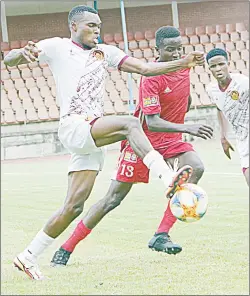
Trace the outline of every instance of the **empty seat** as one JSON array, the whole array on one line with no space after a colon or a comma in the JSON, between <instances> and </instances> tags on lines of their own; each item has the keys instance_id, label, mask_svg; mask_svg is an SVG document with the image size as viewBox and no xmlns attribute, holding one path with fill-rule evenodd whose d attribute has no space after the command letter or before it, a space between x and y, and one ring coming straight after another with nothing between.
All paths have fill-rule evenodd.
<instances>
[{"instance_id":1,"label":"empty seat","mask_svg":"<svg viewBox=\"0 0 250 296\"><path fill-rule=\"evenodd\" d=\"M48 76L47 79L47 83L49 87L55 86L55 81L53 76Z\"/></svg>"},{"instance_id":2,"label":"empty seat","mask_svg":"<svg viewBox=\"0 0 250 296\"><path fill-rule=\"evenodd\" d=\"M18 99L18 95L16 89L12 88L14 89L9 89L7 95L9 100L11 101L15 99Z\"/></svg>"},{"instance_id":3,"label":"empty seat","mask_svg":"<svg viewBox=\"0 0 250 296\"><path fill-rule=\"evenodd\" d=\"M205 52L207 53L213 49L214 47L215 46L211 43L207 43L209 44L205 44Z\"/></svg>"},{"instance_id":4,"label":"empty seat","mask_svg":"<svg viewBox=\"0 0 250 296\"><path fill-rule=\"evenodd\" d=\"M38 62L36 61L33 62L28 64L27 64L30 69L32 70L34 68L38 68L39 66Z\"/></svg>"},{"instance_id":5,"label":"empty seat","mask_svg":"<svg viewBox=\"0 0 250 296\"><path fill-rule=\"evenodd\" d=\"M149 48L147 48L143 50L143 54L146 59L148 59L152 57L153 57L153 53L151 49Z\"/></svg>"},{"instance_id":6,"label":"empty seat","mask_svg":"<svg viewBox=\"0 0 250 296\"><path fill-rule=\"evenodd\" d=\"M203 72L205 73L200 73L200 82L206 85L206 84L210 83L210 78L207 72Z\"/></svg>"},{"instance_id":7,"label":"empty seat","mask_svg":"<svg viewBox=\"0 0 250 296\"><path fill-rule=\"evenodd\" d=\"M130 41L128 45L129 49L133 51L134 50L138 48L138 44L137 41L133 40L134 41Z\"/></svg>"},{"instance_id":8,"label":"empty seat","mask_svg":"<svg viewBox=\"0 0 250 296\"><path fill-rule=\"evenodd\" d=\"M239 40L237 41L236 42L236 50L240 51L246 48L245 43L243 40Z\"/></svg>"},{"instance_id":9,"label":"empty seat","mask_svg":"<svg viewBox=\"0 0 250 296\"><path fill-rule=\"evenodd\" d=\"M6 65L5 65L3 60L1 60L1 70L6 70Z\"/></svg>"},{"instance_id":10,"label":"empty seat","mask_svg":"<svg viewBox=\"0 0 250 296\"><path fill-rule=\"evenodd\" d=\"M4 88L4 89L8 90L13 89L15 88L14 84L12 80L8 79L9 80L3 80Z\"/></svg>"},{"instance_id":11,"label":"empty seat","mask_svg":"<svg viewBox=\"0 0 250 296\"><path fill-rule=\"evenodd\" d=\"M20 43L20 48L21 48L25 47L28 43L28 41L26 40L21 40Z\"/></svg>"},{"instance_id":12,"label":"empty seat","mask_svg":"<svg viewBox=\"0 0 250 296\"><path fill-rule=\"evenodd\" d=\"M216 27L216 33L218 33L218 34L226 32L226 25L224 24L217 24Z\"/></svg>"},{"instance_id":13,"label":"empty seat","mask_svg":"<svg viewBox=\"0 0 250 296\"><path fill-rule=\"evenodd\" d=\"M17 68L21 71L23 69L27 69L28 68L27 64L19 64L21 65L17 65Z\"/></svg>"},{"instance_id":14,"label":"empty seat","mask_svg":"<svg viewBox=\"0 0 250 296\"><path fill-rule=\"evenodd\" d=\"M223 43L230 41L230 37L228 33L221 33L220 36L221 42L225 42Z\"/></svg>"},{"instance_id":15,"label":"empty seat","mask_svg":"<svg viewBox=\"0 0 250 296\"><path fill-rule=\"evenodd\" d=\"M191 36L195 35L195 29L192 27L186 27L185 29L185 33L187 36Z\"/></svg>"},{"instance_id":16,"label":"empty seat","mask_svg":"<svg viewBox=\"0 0 250 296\"><path fill-rule=\"evenodd\" d=\"M57 106L55 105L51 105L49 108L49 117L52 119L58 119L59 117L59 111Z\"/></svg>"},{"instance_id":17,"label":"empty seat","mask_svg":"<svg viewBox=\"0 0 250 296\"><path fill-rule=\"evenodd\" d=\"M215 43L220 42L220 38L218 34L211 34L210 37L210 41L211 43Z\"/></svg>"},{"instance_id":18,"label":"empty seat","mask_svg":"<svg viewBox=\"0 0 250 296\"><path fill-rule=\"evenodd\" d=\"M149 40L151 41L149 42L147 40L143 39L144 40L140 40L139 43L139 47L140 49L144 49L150 47L149 43L152 41L156 39Z\"/></svg>"},{"instance_id":19,"label":"empty seat","mask_svg":"<svg viewBox=\"0 0 250 296\"><path fill-rule=\"evenodd\" d=\"M118 47L122 50L124 50L125 49L124 42L125 41L121 41L118 43Z\"/></svg>"},{"instance_id":20,"label":"empty seat","mask_svg":"<svg viewBox=\"0 0 250 296\"><path fill-rule=\"evenodd\" d=\"M226 32L229 33L234 32L236 29L236 25L234 24L226 24Z\"/></svg>"},{"instance_id":21,"label":"empty seat","mask_svg":"<svg viewBox=\"0 0 250 296\"><path fill-rule=\"evenodd\" d=\"M205 91L204 93L200 95L200 100L203 106L208 106L212 104L212 103L207 93Z\"/></svg>"},{"instance_id":22,"label":"empty seat","mask_svg":"<svg viewBox=\"0 0 250 296\"><path fill-rule=\"evenodd\" d=\"M183 46L183 47L185 55L186 54L187 54L193 51L194 49L193 45L187 45Z\"/></svg>"},{"instance_id":23,"label":"empty seat","mask_svg":"<svg viewBox=\"0 0 250 296\"><path fill-rule=\"evenodd\" d=\"M121 75L119 71L113 71L109 74L112 74L110 76L111 80L115 81L114 82L120 79L121 79Z\"/></svg>"},{"instance_id":24,"label":"empty seat","mask_svg":"<svg viewBox=\"0 0 250 296\"><path fill-rule=\"evenodd\" d=\"M42 86L40 89L40 93L42 98L46 98L47 96L51 96L51 92L49 87L46 85L47 86Z\"/></svg>"},{"instance_id":25,"label":"empty seat","mask_svg":"<svg viewBox=\"0 0 250 296\"><path fill-rule=\"evenodd\" d=\"M194 44L193 45L201 43L200 42L199 37L196 35L192 35L194 36L190 36L190 44Z\"/></svg>"},{"instance_id":26,"label":"empty seat","mask_svg":"<svg viewBox=\"0 0 250 296\"><path fill-rule=\"evenodd\" d=\"M26 110L30 108L34 108L32 107L34 106L32 101L29 97L25 97L27 98L23 99L22 103L22 107Z\"/></svg>"},{"instance_id":27,"label":"empty seat","mask_svg":"<svg viewBox=\"0 0 250 296\"><path fill-rule=\"evenodd\" d=\"M140 49L136 49L135 51L134 49L133 55L135 58L139 58L139 59L143 57L143 54L141 50Z\"/></svg>"},{"instance_id":28,"label":"empty seat","mask_svg":"<svg viewBox=\"0 0 250 296\"><path fill-rule=\"evenodd\" d=\"M200 42L201 44L205 44L210 42L210 39L208 35L201 35L200 38Z\"/></svg>"},{"instance_id":29,"label":"empty seat","mask_svg":"<svg viewBox=\"0 0 250 296\"><path fill-rule=\"evenodd\" d=\"M4 112L5 111L1 110L1 123L2 125L6 124L4 117Z\"/></svg>"},{"instance_id":30,"label":"empty seat","mask_svg":"<svg viewBox=\"0 0 250 296\"><path fill-rule=\"evenodd\" d=\"M10 48L13 49L17 49L21 48L21 44L20 41L11 41L10 44Z\"/></svg>"},{"instance_id":31,"label":"empty seat","mask_svg":"<svg viewBox=\"0 0 250 296\"><path fill-rule=\"evenodd\" d=\"M106 115L110 115L115 113L112 103L109 101L105 101L104 104L104 114Z\"/></svg>"},{"instance_id":32,"label":"empty seat","mask_svg":"<svg viewBox=\"0 0 250 296\"><path fill-rule=\"evenodd\" d=\"M17 79L14 81L15 87L17 90L21 90L20 89L25 87L25 85L23 79L19 78L21 79Z\"/></svg>"},{"instance_id":33,"label":"empty seat","mask_svg":"<svg viewBox=\"0 0 250 296\"><path fill-rule=\"evenodd\" d=\"M43 74L41 68L37 67L36 67L32 69L32 74L34 78L35 78L43 76Z\"/></svg>"},{"instance_id":34,"label":"empty seat","mask_svg":"<svg viewBox=\"0 0 250 296\"><path fill-rule=\"evenodd\" d=\"M12 109L7 109L6 111L5 109L4 115L4 119L7 124L12 124L16 122L16 117L15 119L14 113Z\"/></svg>"},{"instance_id":35,"label":"empty seat","mask_svg":"<svg viewBox=\"0 0 250 296\"><path fill-rule=\"evenodd\" d=\"M113 102L120 99L120 97L118 92L115 88L114 90L112 90L109 94L110 101ZM125 87L124 89L126 89Z\"/></svg>"},{"instance_id":36,"label":"empty seat","mask_svg":"<svg viewBox=\"0 0 250 296\"><path fill-rule=\"evenodd\" d=\"M191 98L192 96L192 100L191 107L198 107L202 104L201 103L197 94L196 93L192 93Z\"/></svg>"},{"instance_id":37,"label":"empty seat","mask_svg":"<svg viewBox=\"0 0 250 296\"><path fill-rule=\"evenodd\" d=\"M204 46L201 44L196 44L194 48L196 52L197 51L201 51L204 52Z\"/></svg>"},{"instance_id":38,"label":"empty seat","mask_svg":"<svg viewBox=\"0 0 250 296\"><path fill-rule=\"evenodd\" d=\"M108 80L107 82L106 80L105 88L107 92L110 92L115 89L115 86L113 81L112 80Z\"/></svg>"},{"instance_id":39,"label":"empty seat","mask_svg":"<svg viewBox=\"0 0 250 296\"><path fill-rule=\"evenodd\" d=\"M241 22L242 23L236 23L236 32L241 32L246 30L245 24Z\"/></svg>"},{"instance_id":40,"label":"empty seat","mask_svg":"<svg viewBox=\"0 0 250 296\"><path fill-rule=\"evenodd\" d=\"M199 36L206 34L206 30L204 26L199 26L195 28L195 34Z\"/></svg>"},{"instance_id":41,"label":"empty seat","mask_svg":"<svg viewBox=\"0 0 250 296\"><path fill-rule=\"evenodd\" d=\"M195 73L200 74L205 72L204 66L196 66L194 69Z\"/></svg>"},{"instance_id":42,"label":"empty seat","mask_svg":"<svg viewBox=\"0 0 250 296\"><path fill-rule=\"evenodd\" d=\"M138 31L136 33L135 31L134 37L136 41L139 41L144 39L144 34L142 32Z\"/></svg>"},{"instance_id":43,"label":"empty seat","mask_svg":"<svg viewBox=\"0 0 250 296\"><path fill-rule=\"evenodd\" d=\"M249 40L249 32L247 31L242 31L240 35L241 40L245 41Z\"/></svg>"},{"instance_id":44,"label":"empty seat","mask_svg":"<svg viewBox=\"0 0 250 296\"><path fill-rule=\"evenodd\" d=\"M104 34L104 35L103 39L105 43L109 44L109 43L114 41L114 36L111 34Z\"/></svg>"},{"instance_id":45,"label":"empty seat","mask_svg":"<svg viewBox=\"0 0 250 296\"><path fill-rule=\"evenodd\" d=\"M29 93L31 98L34 99L36 97L40 97L40 93L37 87L34 87L30 89Z\"/></svg>"},{"instance_id":46,"label":"empty seat","mask_svg":"<svg viewBox=\"0 0 250 296\"><path fill-rule=\"evenodd\" d=\"M122 101L120 99L119 101L115 101L114 104L114 108L116 113L119 114L124 114L128 113L128 111L125 107Z\"/></svg>"},{"instance_id":47,"label":"empty seat","mask_svg":"<svg viewBox=\"0 0 250 296\"><path fill-rule=\"evenodd\" d=\"M54 98L56 98L56 88L57 87L53 86L51 88L51 93Z\"/></svg>"},{"instance_id":48,"label":"empty seat","mask_svg":"<svg viewBox=\"0 0 250 296\"><path fill-rule=\"evenodd\" d=\"M229 70L231 71L236 69L235 62L233 61L229 61Z\"/></svg>"},{"instance_id":49,"label":"empty seat","mask_svg":"<svg viewBox=\"0 0 250 296\"><path fill-rule=\"evenodd\" d=\"M29 68L25 68L21 70L21 75L24 80L28 78L32 77L32 74Z\"/></svg>"},{"instance_id":50,"label":"empty seat","mask_svg":"<svg viewBox=\"0 0 250 296\"><path fill-rule=\"evenodd\" d=\"M35 111L34 107L27 109L26 112L27 120L30 121L36 121L38 120L38 116L36 110Z\"/></svg>"},{"instance_id":51,"label":"empty seat","mask_svg":"<svg viewBox=\"0 0 250 296\"><path fill-rule=\"evenodd\" d=\"M10 79L10 75L8 71L9 70L1 70L1 80L9 80Z\"/></svg>"},{"instance_id":52,"label":"empty seat","mask_svg":"<svg viewBox=\"0 0 250 296\"><path fill-rule=\"evenodd\" d=\"M129 93L128 89L123 89L122 91L121 89L120 98L123 102L127 102L129 99Z\"/></svg>"},{"instance_id":53,"label":"empty seat","mask_svg":"<svg viewBox=\"0 0 250 296\"><path fill-rule=\"evenodd\" d=\"M225 44L221 42L217 42L219 43L215 43L215 48L219 48L224 50L225 48Z\"/></svg>"},{"instance_id":54,"label":"empty seat","mask_svg":"<svg viewBox=\"0 0 250 296\"><path fill-rule=\"evenodd\" d=\"M39 89L40 88L44 86L47 86L47 83L44 77L45 76L40 76L42 77L37 77L36 82L36 83Z\"/></svg>"},{"instance_id":55,"label":"empty seat","mask_svg":"<svg viewBox=\"0 0 250 296\"><path fill-rule=\"evenodd\" d=\"M198 82L196 83L195 84L195 91L198 95L202 95L206 92L205 91L203 83L199 82Z\"/></svg>"},{"instance_id":56,"label":"empty seat","mask_svg":"<svg viewBox=\"0 0 250 296\"><path fill-rule=\"evenodd\" d=\"M39 109L40 107L44 107L44 103L42 97L40 96L36 96L33 100L33 104L36 109Z\"/></svg>"},{"instance_id":57,"label":"empty seat","mask_svg":"<svg viewBox=\"0 0 250 296\"><path fill-rule=\"evenodd\" d=\"M194 86L194 84L199 82L199 77L197 73L190 73L190 80L191 84L193 84Z\"/></svg>"},{"instance_id":58,"label":"empty seat","mask_svg":"<svg viewBox=\"0 0 250 296\"><path fill-rule=\"evenodd\" d=\"M149 42L149 48L151 48L155 49L156 44L156 40L155 39L151 39Z\"/></svg>"},{"instance_id":59,"label":"empty seat","mask_svg":"<svg viewBox=\"0 0 250 296\"><path fill-rule=\"evenodd\" d=\"M53 96L49 95L47 95L44 100L44 103L45 107L49 108L50 106L55 105L56 106L55 100L54 100ZM106 92L105 93L106 95Z\"/></svg>"},{"instance_id":60,"label":"empty seat","mask_svg":"<svg viewBox=\"0 0 250 296\"><path fill-rule=\"evenodd\" d=\"M225 43L226 51L230 52L235 50L235 44L231 41Z\"/></svg>"},{"instance_id":61,"label":"empty seat","mask_svg":"<svg viewBox=\"0 0 250 296\"><path fill-rule=\"evenodd\" d=\"M41 120L47 120L49 119L49 115L46 107L44 106L40 106L38 109L38 118Z\"/></svg>"},{"instance_id":62,"label":"empty seat","mask_svg":"<svg viewBox=\"0 0 250 296\"><path fill-rule=\"evenodd\" d=\"M211 35L215 33L216 31L215 27L210 25L208 26L206 26L205 30L206 28L206 34Z\"/></svg>"},{"instance_id":63,"label":"empty seat","mask_svg":"<svg viewBox=\"0 0 250 296\"><path fill-rule=\"evenodd\" d=\"M16 116L16 121L20 123L21 122L26 122L27 119L26 116L25 110L22 108L18 108L16 111L15 118Z\"/></svg>"},{"instance_id":64,"label":"empty seat","mask_svg":"<svg viewBox=\"0 0 250 296\"><path fill-rule=\"evenodd\" d=\"M249 49L249 40L247 40L246 43L246 49L250 50Z\"/></svg>"},{"instance_id":65,"label":"empty seat","mask_svg":"<svg viewBox=\"0 0 250 296\"><path fill-rule=\"evenodd\" d=\"M10 101L6 98L8 97L5 98L2 98L1 96L1 110L11 109Z\"/></svg>"},{"instance_id":66,"label":"empty seat","mask_svg":"<svg viewBox=\"0 0 250 296\"><path fill-rule=\"evenodd\" d=\"M126 85L122 79L118 79L120 80L116 80L115 85L116 89L119 91L120 91L125 88L126 88Z\"/></svg>"},{"instance_id":67,"label":"empty seat","mask_svg":"<svg viewBox=\"0 0 250 296\"><path fill-rule=\"evenodd\" d=\"M232 51L230 54L230 55L232 61L236 61L240 59L240 55L238 51L234 50L236 51Z\"/></svg>"},{"instance_id":68,"label":"empty seat","mask_svg":"<svg viewBox=\"0 0 250 296\"><path fill-rule=\"evenodd\" d=\"M36 83L33 77L29 77L31 78L26 78L25 84L28 89L35 87L36 87Z\"/></svg>"},{"instance_id":69,"label":"empty seat","mask_svg":"<svg viewBox=\"0 0 250 296\"><path fill-rule=\"evenodd\" d=\"M16 68L17 69L12 69L10 75L12 80L16 79L21 78L19 70Z\"/></svg>"},{"instance_id":70,"label":"empty seat","mask_svg":"<svg viewBox=\"0 0 250 296\"><path fill-rule=\"evenodd\" d=\"M27 88L20 88L18 94L19 97L21 101L25 100L26 98L30 98Z\"/></svg>"},{"instance_id":71,"label":"empty seat","mask_svg":"<svg viewBox=\"0 0 250 296\"><path fill-rule=\"evenodd\" d=\"M244 69L240 72L243 74L249 77L249 69Z\"/></svg>"},{"instance_id":72,"label":"empty seat","mask_svg":"<svg viewBox=\"0 0 250 296\"><path fill-rule=\"evenodd\" d=\"M122 33L115 33L114 36L114 40L118 45L119 42L123 41L123 37Z\"/></svg>"},{"instance_id":73,"label":"empty seat","mask_svg":"<svg viewBox=\"0 0 250 296\"><path fill-rule=\"evenodd\" d=\"M231 41L235 42L239 40L240 40L240 34L237 32L232 32L230 36L231 40Z\"/></svg>"},{"instance_id":74,"label":"empty seat","mask_svg":"<svg viewBox=\"0 0 250 296\"><path fill-rule=\"evenodd\" d=\"M245 49L241 51L241 57L244 61L248 61L249 59L249 51L246 49Z\"/></svg>"},{"instance_id":75,"label":"empty seat","mask_svg":"<svg viewBox=\"0 0 250 296\"><path fill-rule=\"evenodd\" d=\"M150 40L155 38L155 33L153 31L149 30L148 30L146 31L145 32L145 38L146 40Z\"/></svg>"},{"instance_id":76,"label":"empty seat","mask_svg":"<svg viewBox=\"0 0 250 296\"><path fill-rule=\"evenodd\" d=\"M236 68L237 70L242 71L244 69L246 69L246 65L244 61L242 60L238 60L235 62Z\"/></svg>"},{"instance_id":77,"label":"empty seat","mask_svg":"<svg viewBox=\"0 0 250 296\"><path fill-rule=\"evenodd\" d=\"M2 52L7 51L11 50L10 49L9 43L7 42L1 42L1 50Z\"/></svg>"},{"instance_id":78,"label":"empty seat","mask_svg":"<svg viewBox=\"0 0 250 296\"><path fill-rule=\"evenodd\" d=\"M11 101L11 105L13 110L18 110L16 109L22 108L22 104L19 98L16 98Z\"/></svg>"},{"instance_id":79,"label":"empty seat","mask_svg":"<svg viewBox=\"0 0 250 296\"><path fill-rule=\"evenodd\" d=\"M42 69L43 75L45 78L46 78L53 75L49 67L45 67Z\"/></svg>"},{"instance_id":80,"label":"empty seat","mask_svg":"<svg viewBox=\"0 0 250 296\"><path fill-rule=\"evenodd\" d=\"M182 40L182 44L184 45L188 45L189 43L189 37L187 36L181 36Z\"/></svg>"}]
</instances>

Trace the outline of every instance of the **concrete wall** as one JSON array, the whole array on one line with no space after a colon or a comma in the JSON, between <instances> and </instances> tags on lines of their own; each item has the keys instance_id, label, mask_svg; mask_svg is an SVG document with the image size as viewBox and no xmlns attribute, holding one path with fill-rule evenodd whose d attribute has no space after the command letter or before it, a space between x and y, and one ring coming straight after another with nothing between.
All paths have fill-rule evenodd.
<instances>
[{"instance_id":1,"label":"concrete wall","mask_svg":"<svg viewBox=\"0 0 250 296\"><path fill-rule=\"evenodd\" d=\"M57 133L58 122L54 121L55 122L50 122L36 123L24 125L14 125L2 126L1 135L2 135L1 146L1 160L36 157L60 154L66 154L68 153L59 141ZM186 123L202 123L212 125L215 131L215 138L219 137L219 131L216 112L216 108L203 108L195 110L190 110L186 117ZM108 149L119 149L119 143L108 146ZM186 133L183 138L188 141L196 140L188 135Z\"/></svg>"}]
</instances>

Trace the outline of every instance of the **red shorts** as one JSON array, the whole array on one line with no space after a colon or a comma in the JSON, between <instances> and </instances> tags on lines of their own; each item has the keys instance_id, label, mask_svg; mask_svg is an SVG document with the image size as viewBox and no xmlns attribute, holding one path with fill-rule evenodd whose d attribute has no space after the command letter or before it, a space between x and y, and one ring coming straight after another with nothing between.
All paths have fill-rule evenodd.
<instances>
[{"instance_id":1,"label":"red shorts","mask_svg":"<svg viewBox=\"0 0 250 296\"><path fill-rule=\"evenodd\" d=\"M127 141L123 141L121 147L121 154L118 162L118 166L114 179L121 182L130 183L149 183L149 170L144 163L142 159L136 156L136 155ZM193 146L186 142L178 141L180 142L175 142L168 146L168 148L160 149L155 149L165 158L163 159L168 159L177 156L182 153L190 151L194 151Z\"/></svg>"}]
</instances>

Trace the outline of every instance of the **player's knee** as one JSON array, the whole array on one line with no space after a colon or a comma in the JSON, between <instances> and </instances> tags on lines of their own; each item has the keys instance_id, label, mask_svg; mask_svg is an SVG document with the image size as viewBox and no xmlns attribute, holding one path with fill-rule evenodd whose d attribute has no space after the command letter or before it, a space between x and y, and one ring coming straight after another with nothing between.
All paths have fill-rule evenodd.
<instances>
[{"instance_id":1,"label":"player's knee","mask_svg":"<svg viewBox=\"0 0 250 296\"><path fill-rule=\"evenodd\" d=\"M193 176L197 178L198 181L202 176L205 170L204 164L200 161L198 161L196 162L193 164L192 163L193 171Z\"/></svg>"},{"instance_id":2,"label":"player's knee","mask_svg":"<svg viewBox=\"0 0 250 296\"><path fill-rule=\"evenodd\" d=\"M64 214L73 218L75 218L79 216L83 211L83 205L82 203L78 204L80 203L66 203L64 207L63 212Z\"/></svg>"},{"instance_id":3,"label":"player's knee","mask_svg":"<svg viewBox=\"0 0 250 296\"><path fill-rule=\"evenodd\" d=\"M121 203L123 199L123 197L118 193L114 193L114 195L113 193L111 197L107 196L107 198L105 200L104 205L104 209L105 213L107 213L112 210L119 206Z\"/></svg>"}]
</instances>

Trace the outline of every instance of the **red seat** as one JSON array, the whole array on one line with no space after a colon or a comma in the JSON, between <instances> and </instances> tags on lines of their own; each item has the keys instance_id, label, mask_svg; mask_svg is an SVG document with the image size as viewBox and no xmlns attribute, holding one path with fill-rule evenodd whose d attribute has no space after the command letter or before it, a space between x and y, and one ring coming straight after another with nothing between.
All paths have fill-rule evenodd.
<instances>
[{"instance_id":1,"label":"red seat","mask_svg":"<svg viewBox=\"0 0 250 296\"><path fill-rule=\"evenodd\" d=\"M145 38L146 40L150 40L155 38L155 33L153 31L149 30L148 30L146 31L145 32Z\"/></svg>"},{"instance_id":2,"label":"red seat","mask_svg":"<svg viewBox=\"0 0 250 296\"><path fill-rule=\"evenodd\" d=\"M123 37L122 33L115 33L114 36L114 41L117 43L121 42L122 40L123 42Z\"/></svg>"},{"instance_id":3,"label":"red seat","mask_svg":"<svg viewBox=\"0 0 250 296\"><path fill-rule=\"evenodd\" d=\"M18 39L18 41L11 41L10 44L10 48L13 49L17 49L21 48L21 43Z\"/></svg>"},{"instance_id":4,"label":"red seat","mask_svg":"<svg viewBox=\"0 0 250 296\"><path fill-rule=\"evenodd\" d=\"M7 42L1 42L1 51L9 51L10 49L9 43Z\"/></svg>"},{"instance_id":5,"label":"red seat","mask_svg":"<svg viewBox=\"0 0 250 296\"><path fill-rule=\"evenodd\" d=\"M104 38L103 39L105 43L109 43L114 41L114 36L111 34L104 34Z\"/></svg>"},{"instance_id":6,"label":"red seat","mask_svg":"<svg viewBox=\"0 0 250 296\"><path fill-rule=\"evenodd\" d=\"M135 31L134 37L136 41L144 40L144 34L142 32L138 31L136 33Z\"/></svg>"}]
</instances>

